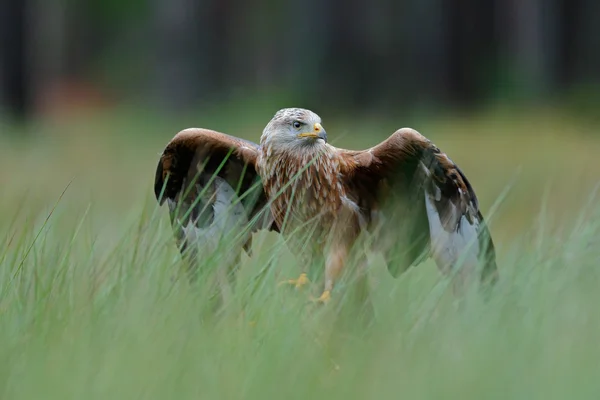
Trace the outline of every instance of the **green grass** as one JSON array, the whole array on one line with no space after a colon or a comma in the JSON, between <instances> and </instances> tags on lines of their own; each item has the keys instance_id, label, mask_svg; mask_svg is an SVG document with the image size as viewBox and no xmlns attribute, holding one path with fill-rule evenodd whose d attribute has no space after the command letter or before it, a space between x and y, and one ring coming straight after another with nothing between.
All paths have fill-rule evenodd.
<instances>
[{"instance_id":1,"label":"green grass","mask_svg":"<svg viewBox=\"0 0 600 400\"><path fill-rule=\"evenodd\" d=\"M472 295L457 302L430 260L397 279L390 278L380 257L374 254L371 274L376 319L368 328L357 323L357 316L339 313L343 300L323 308L312 307L305 294L277 287L277 282L300 272L295 259L275 234L257 234L252 258L245 257L233 304L217 317L210 312L206 278L196 287L171 279L181 262L171 236L166 208L158 208L152 195L152 179L159 152L176 131L189 125L201 125L258 140L261 121L250 121L247 129L240 128L240 122L216 119L200 122L139 119L137 115L124 114L85 120L31 125L37 137L16 142L0 137L0 278L0 394L7 399L127 398L161 399L370 398L512 398L597 398L600 393L600 311L600 269L600 214L594 194L600 138L593 129L556 112L538 112L531 114L478 116L424 120L411 125L430 137L462 167L477 191L497 244L501 281L487 303ZM364 119L356 127L342 117L330 122L323 116L332 143L349 148L368 147L400 126L381 121L385 129L371 134L376 121ZM218 262L209 262L202 272L209 278Z\"/></svg>"}]
</instances>

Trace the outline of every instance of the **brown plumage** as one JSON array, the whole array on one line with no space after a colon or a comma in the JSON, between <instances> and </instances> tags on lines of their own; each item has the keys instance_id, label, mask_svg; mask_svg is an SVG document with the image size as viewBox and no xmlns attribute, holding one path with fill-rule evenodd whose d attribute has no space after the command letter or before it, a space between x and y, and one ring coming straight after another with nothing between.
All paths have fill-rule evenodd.
<instances>
[{"instance_id":1,"label":"brown plumage","mask_svg":"<svg viewBox=\"0 0 600 400\"><path fill-rule=\"evenodd\" d=\"M167 146L159 162L155 184L156 198L169 199L176 235L185 248L186 237L178 227L190 222L173 215L175 206L182 202L189 207L221 165L216 175L233 188L239 188L236 199L243 198L243 213L226 212L238 222L252 221L248 235L243 237L240 243L246 246L250 238L250 232L257 229L273 229L289 238L302 237L307 240L291 240L292 251L311 260L323 255L325 264L325 290L320 299L326 301L360 234L369 233L376 249L382 251L392 274L396 275L431 255L442 271L449 272L458 264L464 265L460 272L465 278L481 263L481 276L486 282L495 281L497 273L493 243L480 211L476 195L468 180L456 164L430 141L413 129L403 128L375 147L361 151L344 150L329 145L319 116L309 110L294 108L279 110L263 131L259 145L209 130L189 129L178 133ZM181 192L192 182L196 184L186 198ZM213 188L213 197L225 186ZM192 223L200 228L197 217ZM219 213L218 207L213 207L214 215Z\"/></svg>"},{"instance_id":2,"label":"brown plumage","mask_svg":"<svg viewBox=\"0 0 600 400\"><path fill-rule=\"evenodd\" d=\"M251 234L258 229L277 229L268 213L260 213L268 203L254 167L258 151L256 144L221 133L205 129L187 129L180 132L168 143L161 156L155 175L155 195L161 205L167 200L175 238L185 261L190 279L195 280L198 264L212 256L218 257L221 267L217 272L216 286L221 296L221 304L229 300L235 270L240 260L242 247L251 255ZM229 246L237 247L230 252Z\"/></svg>"}]
</instances>

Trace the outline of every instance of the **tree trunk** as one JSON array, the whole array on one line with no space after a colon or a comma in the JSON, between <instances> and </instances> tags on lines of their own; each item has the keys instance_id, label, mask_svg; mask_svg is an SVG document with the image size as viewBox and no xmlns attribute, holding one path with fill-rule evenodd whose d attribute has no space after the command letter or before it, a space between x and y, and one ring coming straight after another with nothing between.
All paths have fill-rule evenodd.
<instances>
[{"instance_id":1,"label":"tree trunk","mask_svg":"<svg viewBox=\"0 0 600 400\"><path fill-rule=\"evenodd\" d=\"M2 12L0 14L0 103L8 112L10 116L20 121L24 120L31 114L31 94L28 77L28 68L26 42L26 32L27 0L5 0Z\"/></svg>"}]
</instances>

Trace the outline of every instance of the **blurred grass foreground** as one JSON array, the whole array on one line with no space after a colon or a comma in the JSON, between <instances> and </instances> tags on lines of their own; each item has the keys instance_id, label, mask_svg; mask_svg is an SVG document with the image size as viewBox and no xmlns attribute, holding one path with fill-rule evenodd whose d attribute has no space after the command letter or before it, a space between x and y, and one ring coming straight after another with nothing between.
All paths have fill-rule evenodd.
<instances>
[{"instance_id":1,"label":"blurred grass foreground","mask_svg":"<svg viewBox=\"0 0 600 400\"><path fill-rule=\"evenodd\" d=\"M16 141L0 134L0 241L0 394L7 399L57 398L235 399L470 398L597 398L600 391L599 235L600 223L595 189L598 184L597 155L600 151L600 136L592 134L595 125L554 109L490 112L468 116L439 116L405 121L321 115L333 145L362 149L381 141L395 129L409 124L431 139L461 167L474 185L496 241L501 280L490 301L457 302L430 261L393 280L377 255L371 271L376 319L369 328L338 323L335 307L315 308L308 305L306 294L277 288L278 280L298 274L297 262L274 234L258 234L254 241L254 257L245 257L232 306L216 318L209 312L206 290L170 279L181 261L172 238L166 207L159 209L151 193L155 166L164 145L178 130L191 126L208 127L256 141L274 111L269 109L253 119L236 113L168 120L130 110L34 124L27 128L33 135Z\"/></svg>"}]
</instances>

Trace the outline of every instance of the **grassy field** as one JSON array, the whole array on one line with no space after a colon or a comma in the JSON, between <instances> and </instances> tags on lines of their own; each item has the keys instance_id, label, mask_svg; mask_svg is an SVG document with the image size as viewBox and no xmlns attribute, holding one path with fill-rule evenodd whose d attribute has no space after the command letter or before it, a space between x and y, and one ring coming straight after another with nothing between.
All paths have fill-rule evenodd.
<instances>
[{"instance_id":1,"label":"grassy field","mask_svg":"<svg viewBox=\"0 0 600 400\"><path fill-rule=\"evenodd\" d=\"M371 271L376 319L368 328L337 312L341 303L317 309L306 301L309 294L277 287L277 282L300 272L295 260L275 234L257 234L254 245L255 257L245 257L233 305L217 318L210 313L205 284L195 287L170 280L180 261L172 239L166 208L157 208L152 191L154 171L161 150L176 131L189 126L205 126L257 141L270 112L259 118L200 118L164 119L131 111L33 123L28 128L30 138L10 139L7 126L0 127L0 277L0 394L7 399L199 398L203 399L364 398L499 398L597 398L600 394L600 269L600 216L594 191L599 182L597 162L600 146L597 127L554 110L490 112L476 116L425 118L403 123L322 115L332 144L349 148L369 147L403 125L410 125L430 138L459 164L474 185L496 241L501 280L488 302L470 296L465 303L456 301L430 261L393 280L376 254Z\"/></svg>"}]
</instances>

